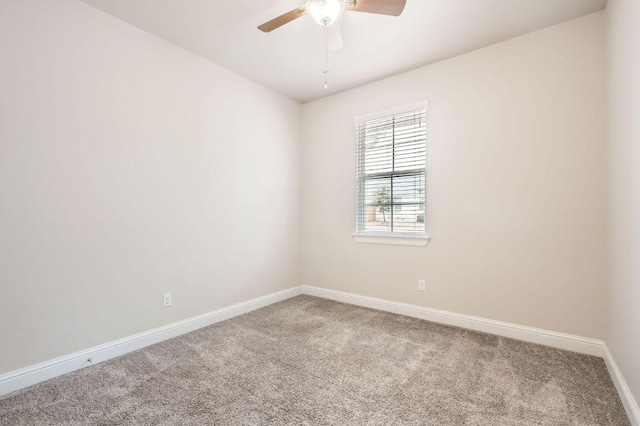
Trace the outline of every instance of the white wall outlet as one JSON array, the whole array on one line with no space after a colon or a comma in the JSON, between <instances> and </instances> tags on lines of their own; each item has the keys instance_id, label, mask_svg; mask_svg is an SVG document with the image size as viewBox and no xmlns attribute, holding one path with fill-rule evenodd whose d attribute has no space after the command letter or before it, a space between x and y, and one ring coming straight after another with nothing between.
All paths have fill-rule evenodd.
<instances>
[{"instance_id":1,"label":"white wall outlet","mask_svg":"<svg viewBox=\"0 0 640 426\"><path fill-rule=\"evenodd\" d=\"M165 293L163 296L163 307L167 307L172 305L172 297L171 293Z\"/></svg>"},{"instance_id":2,"label":"white wall outlet","mask_svg":"<svg viewBox=\"0 0 640 426\"><path fill-rule=\"evenodd\" d=\"M424 280L418 280L418 290L421 291L426 291L426 281Z\"/></svg>"}]
</instances>

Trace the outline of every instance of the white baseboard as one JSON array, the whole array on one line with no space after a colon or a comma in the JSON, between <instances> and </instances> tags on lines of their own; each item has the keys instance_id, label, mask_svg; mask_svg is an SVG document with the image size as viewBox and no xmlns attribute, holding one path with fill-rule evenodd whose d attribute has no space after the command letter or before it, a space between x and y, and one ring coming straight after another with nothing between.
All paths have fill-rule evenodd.
<instances>
[{"instance_id":1,"label":"white baseboard","mask_svg":"<svg viewBox=\"0 0 640 426\"><path fill-rule=\"evenodd\" d=\"M530 327L435 309L380 299L312 286L302 285L302 293L328 299L360 306L403 315L488 333L567 350L600 357L604 357L604 342L599 340Z\"/></svg>"},{"instance_id":2,"label":"white baseboard","mask_svg":"<svg viewBox=\"0 0 640 426\"><path fill-rule=\"evenodd\" d=\"M254 310L301 294L301 286L288 289L253 299L198 316L187 319L111 342L7 373L0 376L0 396L41 382L139 349L198 329ZM92 358L92 362L87 362L88 358Z\"/></svg>"},{"instance_id":3,"label":"white baseboard","mask_svg":"<svg viewBox=\"0 0 640 426\"><path fill-rule=\"evenodd\" d=\"M628 416L632 426L640 426L640 409L628 386L611 353L605 344L604 356L604 360L610 375L617 390Z\"/></svg>"}]
</instances>

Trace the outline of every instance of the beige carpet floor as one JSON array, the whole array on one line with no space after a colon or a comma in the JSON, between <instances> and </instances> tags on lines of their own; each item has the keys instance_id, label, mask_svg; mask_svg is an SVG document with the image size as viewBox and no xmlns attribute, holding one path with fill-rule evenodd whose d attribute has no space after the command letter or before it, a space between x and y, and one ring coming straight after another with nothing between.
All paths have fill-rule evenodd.
<instances>
[{"instance_id":1,"label":"beige carpet floor","mask_svg":"<svg viewBox=\"0 0 640 426\"><path fill-rule=\"evenodd\" d=\"M64 376L0 398L0 424L5 425L599 425L629 425L624 411L602 359L514 340L306 296L300 296Z\"/></svg>"}]
</instances>

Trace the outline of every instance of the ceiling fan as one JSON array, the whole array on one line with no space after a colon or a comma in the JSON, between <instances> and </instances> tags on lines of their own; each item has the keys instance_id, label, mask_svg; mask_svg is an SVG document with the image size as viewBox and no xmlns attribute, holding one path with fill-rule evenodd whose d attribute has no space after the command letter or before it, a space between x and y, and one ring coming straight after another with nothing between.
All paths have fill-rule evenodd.
<instances>
[{"instance_id":1,"label":"ceiling fan","mask_svg":"<svg viewBox=\"0 0 640 426\"><path fill-rule=\"evenodd\" d=\"M406 4L406 0L308 0L305 5L301 6L275 18L257 27L264 32L270 32L304 15L309 14L319 24L326 27L335 23L344 11L353 11L395 16L399 16L402 12Z\"/></svg>"},{"instance_id":2,"label":"ceiling fan","mask_svg":"<svg viewBox=\"0 0 640 426\"><path fill-rule=\"evenodd\" d=\"M328 88L327 77L329 73L329 52L337 51L343 47L343 41L340 26L335 25L344 11L362 12L394 16L399 16L404 9L407 0L307 0L306 4L290 11L258 26L258 29L266 33L270 32L296 19L308 14L320 25L325 28L327 52L326 61L324 88Z\"/></svg>"}]
</instances>

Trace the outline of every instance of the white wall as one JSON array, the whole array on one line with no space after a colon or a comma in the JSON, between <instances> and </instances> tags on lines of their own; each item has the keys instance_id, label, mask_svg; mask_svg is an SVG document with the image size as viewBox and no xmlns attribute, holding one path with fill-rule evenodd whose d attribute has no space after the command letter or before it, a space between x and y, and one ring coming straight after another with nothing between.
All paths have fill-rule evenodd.
<instances>
[{"instance_id":1,"label":"white wall","mask_svg":"<svg viewBox=\"0 0 640 426\"><path fill-rule=\"evenodd\" d=\"M640 39L640 3L636 0L609 0L606 11L608 27L608 40L609 136L611 148L610 159L610 213L609 217L610 235L610 282L611 286L610 329L607 344L621 370L636 400L640 403L640 369L638 365L640 358L640 51L638 43Z\"/></svg>"},{"instance_id":2,"label":"white wall","mask_svg":"<svg viewBox=\"0 0 640 426\"><path fill-rule=\"evenodd\" d=\"M265 294L300 284L299 197L299 150L301 105L79 2L71 0L0 0L0 373L96 345ZM172 291L174 307L162 309L161 294Z\"/></svg>"},{"instance_id":3,"label":"white wall","mask_svg":"<svg viewBox=\"0 0 640 426\"><path fill-rule=\"evenodd\" d=\"M607 328L606 237L606 153L604 117L604 15L597 13L308 104L303 105L303 282L307 284L595 338L605 338ZM352 239L355 216L355 149L353 117L419 101L430 100L429 127L428 223L432 241L426 248L357 244ZM427 292L417 292L417 279L427 279Z\"/></svg>"}]
</instances>

